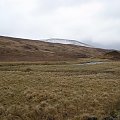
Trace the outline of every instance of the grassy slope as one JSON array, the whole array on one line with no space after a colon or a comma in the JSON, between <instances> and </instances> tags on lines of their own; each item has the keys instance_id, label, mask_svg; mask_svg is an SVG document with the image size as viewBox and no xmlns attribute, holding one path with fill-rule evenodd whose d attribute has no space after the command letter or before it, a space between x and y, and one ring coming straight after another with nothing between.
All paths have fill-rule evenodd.
<instances>
[{"instance_id":1,"label":"grassy slope","mask_svg":"<svg viewBox=\"0 0 120 120\"><path fill-rule=\"evenodd\" d=\"M116 111L115 113L118 115L118 107L120 107L120 62L112 62L108 63L93 65L87 65L83 66L72 64L68 64L64 63L64 64L57 63L57 65L50 63L52 65L42 65L39 63L1 63L0 66L0 107L0 119L3 120L58 120L78 120L83 119L84 116L96 116L99 118L103 118L104 116L108 116L111 112Z\"/></svg>"},{"instance_id":2,"label":"grassy slope","mask_svg":"<svg viewBox=\"0 0 120 120\"><path fill-rule=\"evenodd\" d=\"M113 60L120 60L120 51L116 51L115 50L105 53L104 57L105 55L105 57L110 59Z\"/></svg>"},{"instance_id":3,"label":"grassy slope","mask_svg":"<svg viewBox=\"0 0 120 120\"><path fill-rule=\"evenodd\" d=\"M21 39L17 38L5 37L0 37L0 61L35 61L48 60L46 61L55 60L69 60L81 58L94 57L102 55L103 53L107 51L107 50L92 48L85 47L79 46L70 45L56 44L48 43L39 41L31 40Z\"/></svg>"}]
</instances>

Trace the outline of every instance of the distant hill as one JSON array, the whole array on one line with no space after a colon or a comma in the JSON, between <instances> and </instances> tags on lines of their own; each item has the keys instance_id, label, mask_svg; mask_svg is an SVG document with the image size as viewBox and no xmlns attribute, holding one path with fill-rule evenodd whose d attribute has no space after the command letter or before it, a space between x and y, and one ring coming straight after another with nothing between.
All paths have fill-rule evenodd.
<instances>
[{"instance_id":1,"label":"distant hill","mask_svg":"<svg viewBox=\"0 0 120 120\"><path fill-rule=\"evenodd\" d=\"M120 60L120 52L115 50L111 51L110 51L104 54L104 57L107 58L114 60Z\"/></svg>"},{"instance_id":2,"label":"distant hill","mask_svg":"<svg viewBox=\"0 0 120 120\"><path fill-rule=\"evenodd\" d=\"M108 50L96 48L93 48L88 45L76 41L72 41L70 40L69 42L75 43L74 45L72 44L65 44L55 43L51 43L50 40L46 40L46 42L38 40L32 40L17 38L10 37L0 36L0 61L44 61L61 60L72 60L81 58L98 57L106 53ZM78 43L80 44L78 45L77 45Z\"/></svg>"}]
</instances>

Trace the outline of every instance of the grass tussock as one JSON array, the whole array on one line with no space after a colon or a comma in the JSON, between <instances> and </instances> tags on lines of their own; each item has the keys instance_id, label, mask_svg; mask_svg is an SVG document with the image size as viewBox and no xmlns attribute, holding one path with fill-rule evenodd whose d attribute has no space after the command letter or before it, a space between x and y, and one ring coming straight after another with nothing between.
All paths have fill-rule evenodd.
<instances>
[{"instance_id":1,"label":"grass tussock","mask_svg":"<svg viewBox=\"0 0 120 120\"><path fill-rule=\"evenodd\" d=\"M106 62L101 64L89 65L79 65L72 62L65 64L48 64L28 63L30 64L6 63L0 63L0 120L98 120L108 120L112 119L119 120L120 118L120 62Z\"/></svg>"}]
</instances>

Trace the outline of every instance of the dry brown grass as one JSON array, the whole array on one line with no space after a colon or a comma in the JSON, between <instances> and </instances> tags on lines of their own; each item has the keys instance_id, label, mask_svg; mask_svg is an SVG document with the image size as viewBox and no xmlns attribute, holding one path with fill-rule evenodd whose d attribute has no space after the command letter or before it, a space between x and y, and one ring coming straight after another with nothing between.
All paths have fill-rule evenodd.
<instances>
[{"instance_id":1,"label":"dry brown grass","mask_svg":"<svg viewBox=\"0 0 120 120\"><path fill-rule=\"evenodd\" d=\"M96 117L101 120L105 117L112 116L118 117L120 114L120 62L107 62L102 64L90 65L77 65L73 64L74 62L65 63L57 64L50 63L46 65L39 63L0 63L0 120L80 120L87 119L90 117Z\"/></svg>"}]
</instances>

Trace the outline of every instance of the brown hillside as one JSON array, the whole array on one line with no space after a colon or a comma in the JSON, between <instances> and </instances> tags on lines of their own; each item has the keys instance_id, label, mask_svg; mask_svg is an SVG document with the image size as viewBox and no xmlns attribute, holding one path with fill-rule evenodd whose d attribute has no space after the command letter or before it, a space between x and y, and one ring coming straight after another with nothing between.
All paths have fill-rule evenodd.
<instances>
[{"instance_id":1,"label":"brown hillside","mask_svg":"<svg viewBox=\"0 0 120 120\"><path fill-rule=\"evenodd\" d=\"M120 60L120 52L118 51L112 50L114 51L110 51L104 54L106 55L103 55L107 58L114 60Z\"/></svg>"},{"instance_id":2,"label":"brown hillside","mask_svg":"<svg viewBox=\"0 0 120 120\"><path fill-rule=\"evenodd\" d=\"M36 40L32 40L16 38L0 36L0 61L40 61L44 60L48 61L53 60L69 60L81 58L86 58L99 56L103 55L106 51L107 50L94 48L80 46L70 45L58 44L45 42Z\"/></svg>"}]
</instances>

